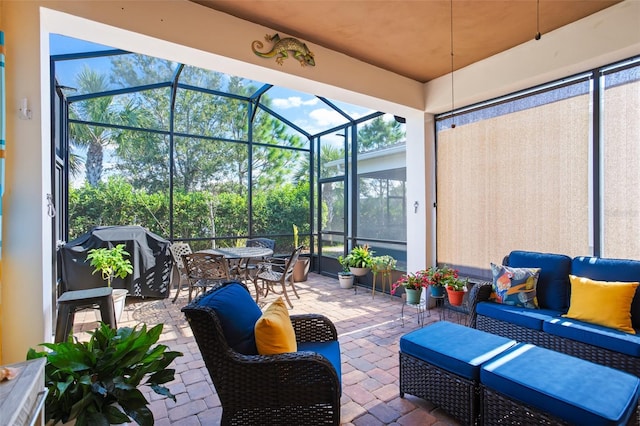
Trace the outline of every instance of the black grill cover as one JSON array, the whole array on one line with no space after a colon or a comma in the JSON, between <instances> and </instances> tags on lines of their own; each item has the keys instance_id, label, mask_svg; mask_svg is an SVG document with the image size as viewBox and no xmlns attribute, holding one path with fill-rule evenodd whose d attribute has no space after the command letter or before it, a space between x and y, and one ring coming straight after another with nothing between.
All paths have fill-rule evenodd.
<instances>
[{"instance_id":1,"label":"black grill cover","mask_svg":"<svg viewBox=\"0 0 640 426\"><path fill-rule=\"evenodd\" d=\"M115 278L112 283L113 288L127 289L130 296L145 297L166 298L169 294L169 280L172 261L169 250L170 242L140 226L102 226L94 228L90 231L67 243L59 249L62 275L62 291L102 287L106 285L99 272L93 273L94 269L86 259L87 253L90 249L105 247L110 248L119 244L124 243L133 266L133 274L128 275L125 279Z\"/></svg>"}]
</instances>

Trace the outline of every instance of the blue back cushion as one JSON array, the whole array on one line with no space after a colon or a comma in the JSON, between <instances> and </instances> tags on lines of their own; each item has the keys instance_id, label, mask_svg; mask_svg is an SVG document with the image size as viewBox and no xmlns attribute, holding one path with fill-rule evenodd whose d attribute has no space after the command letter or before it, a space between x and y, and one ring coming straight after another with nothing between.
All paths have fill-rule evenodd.
<instances>
[{"instance_id":1,"label":"blue back cushion","mask_svg":"<svg viewBox=\"0 0 640 426\"><path fill-rule=\"evenodd\" d=\"M566 255L524 251L512 251L508 257L508 266L519 268L523 267L530 268L541 268L536 290L537 292L538 306L542 309L547 309L566 312L568 310L570 299L570 289L569 274L571 273L572 259Z\"/></svg>"},{"instance_id":2,"label":"blue back cushion","mask_svg":"<svg viewBox=\"0 0 640 426\"><path fill-rule=\"evenodd\" d=\"M590 278L594 280L605 281L640 282L640 261L619 259L589 257L581 256L573 259L572 264L572 274L577 276ZM634 329L640 329L640 298L637 288L631 307L632 325Z\"/></svg>"},{"instance_id":3,"label":"blue back cushion","mask_svg":"<svg viewBox=\"0 0 640 426\"><path fill-rule=\"evenodd\" d=\"M247 290L241 285L237 283L230 283L202 298L198 303L199 306L205 306L213 309L220 320L225 337L229 346L237 352L248 355L258 355L255 340L254 328L256 322L262 314L260 309Z\"/></svg>"}]
</instances>

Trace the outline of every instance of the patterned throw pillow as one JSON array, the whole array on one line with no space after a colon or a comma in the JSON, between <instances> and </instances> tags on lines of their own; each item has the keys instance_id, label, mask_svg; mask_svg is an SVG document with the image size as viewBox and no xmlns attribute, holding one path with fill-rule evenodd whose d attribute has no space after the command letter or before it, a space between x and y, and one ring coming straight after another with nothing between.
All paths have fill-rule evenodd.
<instances>
[{"instance_id":1,"label":"patterned throw pillow","mask_svg":"<svg viewBox=\"0 0 640 426\"><path fill-rule=\"evenodd\" d=\"M496 302L509 305L537 309L538 305L536 294L536 289L540 268L515 268L491 263L491 267L493 279L493 290L491 298Z\"/></svg>"}]
</instances>

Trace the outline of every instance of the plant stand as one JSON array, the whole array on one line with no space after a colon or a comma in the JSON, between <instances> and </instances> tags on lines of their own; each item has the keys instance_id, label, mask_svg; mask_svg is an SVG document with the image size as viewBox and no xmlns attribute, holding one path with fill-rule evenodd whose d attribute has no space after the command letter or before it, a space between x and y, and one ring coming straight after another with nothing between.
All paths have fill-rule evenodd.
<instances>
[{"instance_id":1,"label":"plant stand","mask_svg":"<svg viewBox=\"0 0 640 426\"><path fill-rule=\"evenodd\" d=\"M378 273L382 274L381 275L381 292L384 294L387 282L388 282L390 291L391 290L392 282L391 271L390 269L386 270L380 270L372 269L373 274L372 297L373 298L375 297L376 287L376 278ZM390 299L392 296L390 293Z\"/></svg>"}]
</instances>

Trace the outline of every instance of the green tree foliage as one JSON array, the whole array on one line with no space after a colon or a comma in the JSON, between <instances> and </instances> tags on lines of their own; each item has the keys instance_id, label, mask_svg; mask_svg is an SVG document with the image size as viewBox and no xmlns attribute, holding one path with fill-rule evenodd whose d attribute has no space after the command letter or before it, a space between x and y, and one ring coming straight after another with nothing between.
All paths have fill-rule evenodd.
<instances>
[{"instance_id":1,"label":"green tree foliage","mask_svg":"<svg viewBox=\"0 0 640 426\"><path fill-rule=\"evenodd\" d=\"M121 177L112 177L94 187L87 184L77 189L70 188L69 195L70 238L74 238L88 231L95 226L110 225L140 225L160 235L168 236L169 200L168 193L150 193L135 189ZM220 245L236 245L244 242L244 238L236 238L248 235L248 209L246 196L231 192L226 192L216 195L206 191L184 192L178 189L174 194L174 232L176 238L197 238L230 237L230 240ZM303 182L296 185L288 184L258 193L254 199L254 234L292 234L292 224L298 225L300 234L308 234L310 229L309 208L309 182ZM292 247L289 239L282 239L281 244L282 250Z\"/></svg>"},{"instance_id":2,"label":"green tree foliage","mask_svg":"<svg viewBox=\"0 0 640 426\"><path fill-rule=\"evenodd\" d=\"M78 150L86 150L86 159L84 163L87 183L95 187L102 177L103 169L103 147L109 143L113 136L113 130L109 128L87 125L70 124L70 136L71 144ZM112 96L104 96L78 102L71 104L69 112L71 118L92 122L107 123L111 121L111 117L117 113ZM104 92L108 87L107 77L85 66L75 79L80 93L97 93ZM73 160L71 169L77 173L80 169L80 158L75 151L71 156Z\"/></svg>"},{"instance_id":3,"label":"green tree foliage","mask_svg":"<svg viewBox=\"0 0 640 426\"><path fill-rule=\"evenodd\" d=\"M405 134L403 128L400 123L395 120L389 121L385 121L383 117L377 117L367 124L358 129L358 153L367 152L397 144L405 138Z\"/></svg>"},{"instance_id":4,"label":"green tree foliage","mask_svg":"<svg viewBox=\"0 0 640 426\"><path fill-rule=\"evenodd\" d=\"M73 103L72 118L99 124L73 124L71 130L75 146L87 149L86 182L80 188L69 188L70 237L74 238L98 225L141 225L160 235L177 239L206 238L228 238L221 245L243 244L247 235L292 235L292 224L298 226L302 244L308 244L304 236L311 232L309 169L311 160L304 137L266 111L272 103L265 93L257 100L250 97L258 90L242 79L142 55L128 54L111 57L111 80L86 68L78 77L82 93L99 93L111 88L138 88L129 93L99 97ZM376 118L366 125L359 125L360 153L399 143L404 136L399 123ZM330 220L343 218L344 202L342 190L335 194L323 194L323 226ZM322 146L320 172L323 177L338 172L325 168L328 162L344 158L345 148ZM292 248L292 238L282 236L276 244L280 253ZM252 189L253 229L249 229L249 183ZM179 76L172 110L172 81ZM98 125L102 123L125 126L120 129ZM221 92L231 93L239 97L220 96ZM170 235L170 217L173 217L173 235ZM170 129L175 132L171 151ZM170 212L170 195L174 210Z\"/></svg>"}]
</instances>

